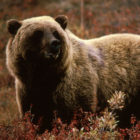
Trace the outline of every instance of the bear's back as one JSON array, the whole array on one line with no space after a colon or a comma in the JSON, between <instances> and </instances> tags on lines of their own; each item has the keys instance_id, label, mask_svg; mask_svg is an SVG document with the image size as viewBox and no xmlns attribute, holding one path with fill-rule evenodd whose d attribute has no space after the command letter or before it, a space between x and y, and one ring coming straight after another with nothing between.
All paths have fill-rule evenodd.
<instances>
[{"instance_id":1,"label":"bear's back","mask_svg":"<svg viewBox=\"0 0 140 140\"><path fill-rule=\"evenodd\" d=\"M100 69L99 73L100 77L100 85L103 93L104 91L107 96L106 97L110 98L110 93L114 90L120 90L130 94L128 95L134 94L134 93L139 91L140 89L140 84L139 86L140 80L140 37L139 35L129 34L115 34L113 35L107 35L96 39L86 40L87 44L93 47L93 49L99 49L104 63L104 66ZM109 89L110 91L106 90Z\"/></svg>"}]
</instances>

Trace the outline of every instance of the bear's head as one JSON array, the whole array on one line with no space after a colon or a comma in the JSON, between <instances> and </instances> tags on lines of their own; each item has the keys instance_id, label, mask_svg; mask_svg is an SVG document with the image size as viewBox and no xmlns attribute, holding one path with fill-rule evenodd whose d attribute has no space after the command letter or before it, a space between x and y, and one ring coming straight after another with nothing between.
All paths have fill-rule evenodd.
<instances>
[{"instance_id":1,"label":"bear's head","mask_svg":"<svg viewBox=\"0 0 140 140\"><path fill-rule=\"evenodd\" d=\"M15 51L15 54L25 60L35 62L38 60L45 60L48 62L54 62L54 63L63 58L67 57L67 51L69 48L69 38L66 31L67 23L67 17L62 15L55 18L54 18L47 16L34 17L32 18L26 19L22 21L19 21L15 19L12 19L7 22L7 28L13 39L10 48Z\"/></svg>"}]
</instances>

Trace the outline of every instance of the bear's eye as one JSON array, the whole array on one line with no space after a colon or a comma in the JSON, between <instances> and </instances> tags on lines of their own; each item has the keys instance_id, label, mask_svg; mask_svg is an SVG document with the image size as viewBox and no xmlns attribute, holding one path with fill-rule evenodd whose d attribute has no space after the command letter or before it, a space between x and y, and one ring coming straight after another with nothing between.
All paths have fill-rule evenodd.
<instances>
[{"instance_id":1,"label":"bear's eye","mask_svg":"<svg viewBox=\"0 0 140 140\"><path fill-rule=\"evenodd\" d=\"M43 35L43 31L39 30L35 30L37 31L34 31L31 37L33 41L38 42L40 41Z\"/></svg>"},{"instance_id":2,"label":"bear's eye","mask_svg":"<svg viewBox=\"0 0 140 140\"><path fill-rule=\"evenodd\" d=\"M56 31L54 31L53 34L56 39L61 40L61 38L58 32Z\"/></svg>"},{"instance_id":3,"label":"bear's eye","mask_svg":"<svg viewBox=\"0 0 140 140\"><path fill-rule=\"evenodd\" d=\"M43 36L43 32L40 30L36 30L33 34L34 39L37 39L42 37Z\"/></svg>"},{"instance_id":4,"label":"bear's eye","mask_svg":"<svg viewBox=\"0 0 140 140\"><path fill-rule=\"evenodd\" d=\"M52 53L56 53L60 51L59 50L61 46L61 42L59 40L55 40L53 41L52 41L50 45L51 51Z\"/></svg>"}]
</instances>

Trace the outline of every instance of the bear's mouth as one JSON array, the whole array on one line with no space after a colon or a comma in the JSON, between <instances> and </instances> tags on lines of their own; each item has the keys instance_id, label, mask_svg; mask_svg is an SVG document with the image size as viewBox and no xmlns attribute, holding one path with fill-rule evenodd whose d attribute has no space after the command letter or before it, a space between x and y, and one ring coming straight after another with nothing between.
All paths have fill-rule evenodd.
<instances>
[{"instance_id":1,"label":"bear's mouth","mask_svg":"<svg viewBox=\"0 0 140 140\"><path fill-rule=\"evenodd\" d=\"M50 60L56 60L59 56L60 53L55 54L51 53L46 53L45 51L45 58L46 58Z\"/></svg>"},{"instance_id":2,"label":"bear's mouth","mask_svg":"<svg viewBox=\"0 0 140 140\"><path fill-rule=\"evenodd\" d=\"M42 55L45 59L49 60L54 61L58 59L60 54L60 49L59 49L56 51L55 52L50 49L46 49L46 47L43 47L40 52L40 56L42 57Z\"/></svg>"}]
</instances>

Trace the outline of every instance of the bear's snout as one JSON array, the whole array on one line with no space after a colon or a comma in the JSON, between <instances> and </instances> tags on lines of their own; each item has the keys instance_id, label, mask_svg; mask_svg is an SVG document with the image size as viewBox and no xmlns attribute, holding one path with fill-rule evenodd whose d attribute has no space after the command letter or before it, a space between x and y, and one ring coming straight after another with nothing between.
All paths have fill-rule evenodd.
<instances>
[{"instance_id":1,"label":"bear's snout","mask_svg":"<svg viewBox=\"0 0 140 140\"><path fill-rule=\"evenodd\" d=\"M61 42L58 40L52 40L50 44L50 51L54 54L58 53L61 46Z\"/></svg>"},{"instance_id":2,"label":"bear's snout","mask_svg":"<svg viewBox=\"0 0 140 140\"><path fill-rule=\"evenodd\" d=\"M56 60L58 57L60 53L61 43L58 39L53 39L48 43L50 44L47 44L44 50L45 57L48 59L52 60Z\"/></svg>"}]
</instances>

